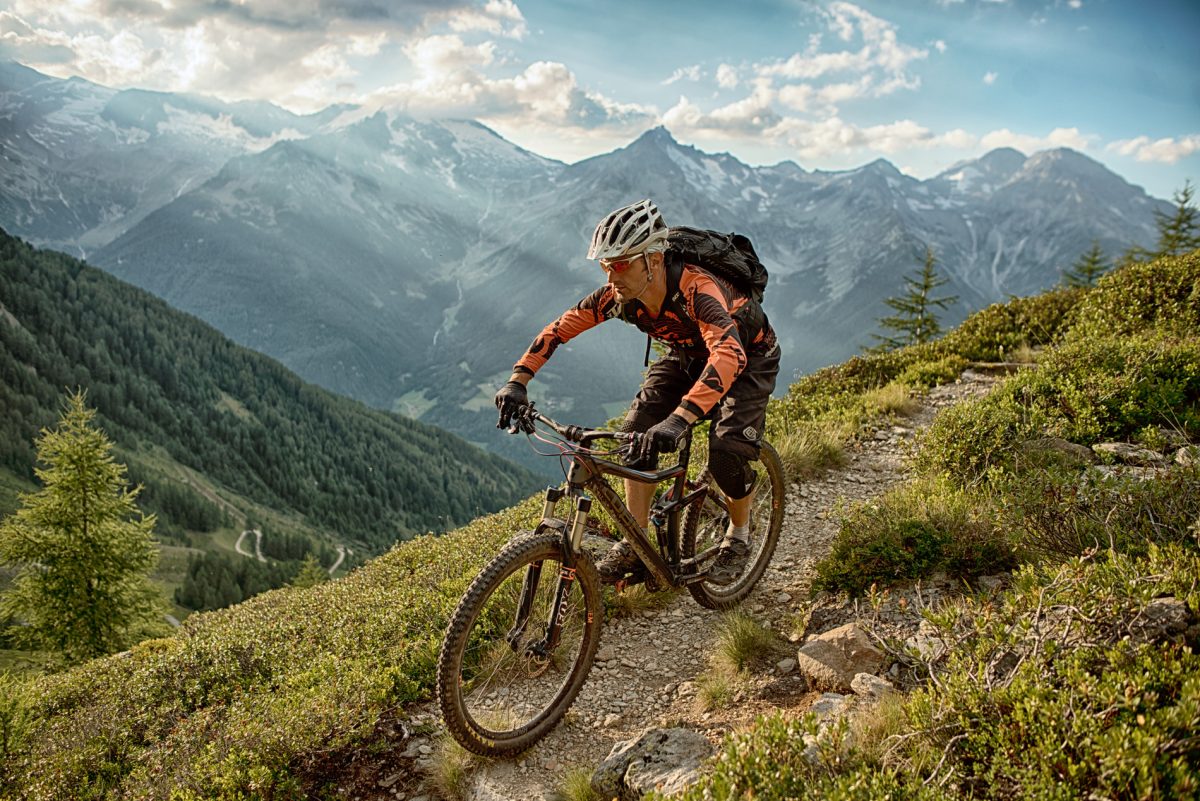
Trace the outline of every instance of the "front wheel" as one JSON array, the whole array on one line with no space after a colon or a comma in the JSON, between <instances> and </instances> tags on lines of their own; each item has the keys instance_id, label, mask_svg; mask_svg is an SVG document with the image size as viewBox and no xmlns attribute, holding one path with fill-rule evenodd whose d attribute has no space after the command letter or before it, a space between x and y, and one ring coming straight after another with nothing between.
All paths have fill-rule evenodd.
<instances>
[{"instance_id":1,"label":"front wheel","mask_svg":"<svg viewBox=\"0 0 1200 801\"><path fill-rule=\"evenodd\" d=\"M762 442L758 461L750 463L758 475L751 504L750 520L751 532L751 555L741 575L731 584L724 586L703 582L688 585L689 591L697 602L706 608L724 610L733 607L746 597L763 574L775 551L782 525L784 510L784 480L782 466L777 453L769 443ZM680 555L686 559L716 548L723 538L729 522L726 498L714 482L707 466L698 479L708 483L709 488L703 501L691 505L685 512L681 527ZM698 567L703 570L712 563L711 556Z\"/></svg>"},{"instance_id":2,"label":"front wheel","mask_svg":"<svg viewBox=\"0 0 1200 801\"><path fill-rule=\"evenodd\" d=\"M437 697L448 731L467 751L486 756L504 756L524 751L550 732L558 723L576 697L590 669L598 646L603 613L600 579L589 556L581 552L560 603L555 602L562 569L562 534L554 532L519 537L510 542L484 569L472 583L451 617L437 664ZM561 637L554 646L546 642L552 611L561 626Z\"/></svg>"}]
</instances>

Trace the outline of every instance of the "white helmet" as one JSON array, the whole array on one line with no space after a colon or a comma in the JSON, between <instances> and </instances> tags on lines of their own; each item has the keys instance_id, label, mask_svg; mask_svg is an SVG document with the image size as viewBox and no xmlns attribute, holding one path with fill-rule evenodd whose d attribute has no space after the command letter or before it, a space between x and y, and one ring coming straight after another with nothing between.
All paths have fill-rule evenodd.
<instances>
[{"instance_id":1,"label":"white helmet","mask_svg":"<svg viewBox=\"0 0 1200 801\"><path fill-rule=\"evenodd\" d=\"M646 199L614 211L605 217L595 229L587 256L588 259L608 259L656 250L667 238L668 228L653 202Z\"/></svg>"}]
</instances>

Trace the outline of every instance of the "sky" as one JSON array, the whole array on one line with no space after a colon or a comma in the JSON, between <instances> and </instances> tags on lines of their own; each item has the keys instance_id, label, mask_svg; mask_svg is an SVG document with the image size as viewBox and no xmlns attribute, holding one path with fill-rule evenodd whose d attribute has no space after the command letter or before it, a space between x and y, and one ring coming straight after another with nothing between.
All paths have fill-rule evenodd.
<instances>
[{"instance_id":1,"label":"sky","mask_svg":"<svg viewBox=\"0 0 1200 801\"><path fill-rule=\"evenodd\" d=\"M791 160L807 169L849 169L883 157L914 177L927 178L957 162L1006 145L1027 153L1061 145L1084 152L1157 197L1167 198L1200 173L1200 0L742 0L608 0L602 3L577 0L0 0L0 54L57 77L79 76L109 87L196 92L228 100L263 99L304 114L337 103L395 107L417 116L477 118L515 143L544 156L572 162L621 147L654 125L664 125L677 140L710 152L727 152L754 166Z\"/></svg>"}]
</instances>

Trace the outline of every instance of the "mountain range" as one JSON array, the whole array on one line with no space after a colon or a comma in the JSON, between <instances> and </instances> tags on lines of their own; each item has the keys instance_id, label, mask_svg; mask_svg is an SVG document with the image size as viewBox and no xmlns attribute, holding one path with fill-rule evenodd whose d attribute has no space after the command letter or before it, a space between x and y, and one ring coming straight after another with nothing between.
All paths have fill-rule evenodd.
<instances>
[{"instance_id":1,"label":"mountain range","mask_svg":"<svg viewBox=\"0 0 1200 801\"><path fill-rule=\"evenodd\" d=\"M204 319L238 342L275 357L306 379L369 403L431 422L532 465L524 446L496 435L490 397L539 328L602 281L602 273L583 257L593 225L609 210L646 196L655 199L670 223L739 231L750 236L772 275L764 304L784 348L781 389L798 373L843 360L871 341L886 298L900 293L903 276L918 270L928 244L959 301L943 315L947 327L990 302L1045 290L1095 241L1110 255L1155 240L1154 212L1171 208L1083 154L1063 148L1026 155L1006 147L957 164L924 181L905 175L884 159L847 171L807 170L792 162L760 167L680 144L663 127L648 131L627 146L571 165L530 154L474 120L419 120L396 111L339 106L301 117L265 103L226 103L190 95L109 89L78 79L58 80L10 62L0 66L0 134L7 179L0 191L0 225L38 244L70 251ZM532 386L541 406L573 422L594 424L621 412L641 376L644 339L628 326L610 326L564 346Z\"/></svg>"}]
</instances>

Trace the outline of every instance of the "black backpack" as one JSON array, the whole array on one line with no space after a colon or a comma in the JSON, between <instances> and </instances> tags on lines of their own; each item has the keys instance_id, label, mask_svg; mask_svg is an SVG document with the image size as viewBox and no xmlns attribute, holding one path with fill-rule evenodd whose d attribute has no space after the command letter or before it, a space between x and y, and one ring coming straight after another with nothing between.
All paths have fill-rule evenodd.
<instances>
[{"instance_id":1,"label":"black backpack","mask_svg":"<svg viewBox=\"0 0 1200 801\"><path fill-rule=\"evenodd\" d=\"M710 230L680 226L670 228L667 241L667 251L679 254L686 263L691 263L726 280L761 304L768 279L767 270L758 258L751 242L746 236L734 233L724 234Z\"/></svg>"}]
</instances>

